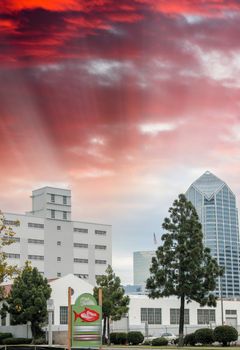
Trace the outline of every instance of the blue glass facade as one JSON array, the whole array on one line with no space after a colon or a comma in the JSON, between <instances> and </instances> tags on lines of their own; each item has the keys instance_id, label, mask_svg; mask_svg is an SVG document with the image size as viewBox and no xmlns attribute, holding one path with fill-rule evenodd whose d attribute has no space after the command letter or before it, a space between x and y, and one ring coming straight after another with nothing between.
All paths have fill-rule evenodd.
<instances>
[{"instance_id":1,"label":"blue glass facade","mask_svg":"<svg viewBox=\"0 0 240 350\"><path fill-rule=\"evenodd\" d=\"M227 297L240 296L239 281L239 239L238 212L236 206L236 200L235 196L228 186L225 183L210 172L206 172L192 184L186 193L186 197L191 201L197 210L202 227L204 236L204 244L211 249L211 253L217 260L220 266L224 266L225 270L224 276L220 279L218 279L216 294L219 295L222 287L222 296Z\"/></svg>"}]
</instances>

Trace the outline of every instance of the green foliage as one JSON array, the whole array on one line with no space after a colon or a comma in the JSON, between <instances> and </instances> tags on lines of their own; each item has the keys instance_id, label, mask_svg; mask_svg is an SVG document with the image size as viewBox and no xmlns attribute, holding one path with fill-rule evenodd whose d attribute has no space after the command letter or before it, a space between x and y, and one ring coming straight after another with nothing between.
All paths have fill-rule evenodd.
<instances>
[{"instance_id":1,"label":"green foliage","mask_svg":"<svg viewBox=\"0 0 240 350\"><path fill-rule=\"evenodd\" d=\"M19 345L26 344L30 344L32 341L32 339L26 338L7 338L3 340L3 344L6 345L18 344Z\"/></svg>"},{"instance_id":2,"label":"green foliage","mask_svg":"<svg viewBox=\"0 0 240 350\"><path fill-rule=\"evenodd\" d=\"M204 248L203 243L203 234L196 210L190 201L188 201L184 195L180 194L177 200L174 201L173 205L169 210L169 218L165 218L162 227L167 232L162 235L163 244L156 250L156 257L152 257L152 263L150 269L151 274L147 281L146 287L150 298L155 298L166 297L174 295L180 298L179 342L181 346L183 343L184 315L185 301L189 302L193 300L203 305L216 306L216 299L214 294L209 292L214 290L216 286L216 278L222 274L222 269L218 266L217 262L210 254L209 248Z\"/></svg>"},{"instance_id":3,"label":"green foliage","mask_svg":"<svg viewBox=\"0 0 240 350\"><path fill-rule=\"evenodd\" d=\"M156 338L152 340L152 346L166 346L168 345L168 341L167 339L163 337L158 337L160 338Z\"/></svg>"},{"instance_id":4,"label":"green foliage","mask_svg":"<svg viewBox=\"0 0 240 350\"><path fill-rule=\"evenodd\" d=\"M151 346L152 345L152 341L147 339L142 343L142 345Z\"/></svg>"},{"instance_id":5,"label":"green foliage","mask_svg":"<svg viewBox=\"0 0 240 350\"><path fill-rule=\"evenodd\" d=\"M204 345L208 344L212 344L214 342L213 331L212 329L207 328L204 328L196 330L194 334L196 343L200 343Z\"/></svg>"},{"instance_id":6,"label":"green foliage","mask_svg":"<svg viewBox=\"0 0 240 350\"><path fill-rule=\"evenodd\" d=\"M110 334L110 343L114 344L115 345L125 345L127 341L127 333L121 332L113 332L111 333Z\"/></svg>"},{"instance_id":7,"label":"green foliage","mask_svg":"<svg viewBox=\"0 0 240 350\"><path fill-rule=\"evenodd\" d=\"M190 333L186 335L185 334L184 341L184 345L186 345L195 346L196 342L195 335L194 333Z\"/></svg>"},{"instance_id":8,"label":"green foliage","mask_svg":"<svg viewBox=\"0 0 240 350\"><path fill-rule=\"evenodd\" d=\"M13 337L12 333L0 333L0 344L4 344L2 343L4 339Z\"/></svg>"},{"instance_id":9,"label":"green foliage","mask_svg":"<svg viewBox=\"0 0 240 350\"><path fill-rule=\"evenodd\" d=\"M51 289L46 278L41 275L36 268L32 268L27 262L21 273L14 281L11 291L7 299L7 306L5 306L7 310L11 315L11 320L13 324L26 324L29 320L31 323L31 328L33 337L35 338L42 335L41 327L47 319L47 301L50 297L51 293Z\"/></svg>"},{"instance_id":10,"label":"green foliage","mask_svg":"<svg viewBox=\"0 0 240 350\"><path fill-rule=\"evenodd\" d=\"M5 219L3 214L0 210L0 283L2 283L6 278L10 278L14 275L12 274L18 273L18 269L17 266L12 266L7 263L7 256L5 252L4 254L4 247L12 244L15 242L14 237L15 233L13 231L11 227L5 224ZM0 301L2 301L5 297L4 293L4 289L1 285L0 288ZM19 221L16 221L15 224L17 226L19 225Z\"/></svg>"},{"instance_id":11,"label":"green foliage","mask_svg":"<svg viewBox=\"0 0 240 350\"><path fill-rule=\"evenodd\" d=\"M137 345L143 342L144 338L143 334L141 332L137 331L130 331L129 333L128 331L127 338L128 344L135 345Z\"/></svg>"},{"instance_id":12,"label":"green foliage","mask_svg":"<svg viewBox=\"0 0 240 350\"><path fill-rule=\"evenodd\" d=\"M237 330L233 327L231 326L226 325L222 326L219 326L214 329L213 334L214 340L219 342L223 344L223 346L227 346L230 342L235 341L238 339L238 334Z\"/></svg>"},{"instance_id":13,"label":"green foliage","mask_svg":"<svg viewBox=\"0 0 240 350\"><path fill-rule=\"evenodd\" d=\"M106 327L109 340L109 323L110 319L113 320L120 320L128 311L129 297L124 295L124 290L121 284L120 278L115 275L111 266L109 265L106 270L106 274L101 276L97 278L97 287L94 288L94 296L98 301L98 292L101 287L102 291L103 300L102 311L104 323L103 328L103 335L107 334L106 333Z\"/></svg>"},{"instance_id":14,"label":"green foliage","mask_svg":"<svg viewBox=\"0 0 240 350\"><path fill-rule=\"evenodd\" d=\"M36 345L46 344L46 340L45 337L39 337L35 339L33 339L32 343Z\"/></svg>"}]
</instances>

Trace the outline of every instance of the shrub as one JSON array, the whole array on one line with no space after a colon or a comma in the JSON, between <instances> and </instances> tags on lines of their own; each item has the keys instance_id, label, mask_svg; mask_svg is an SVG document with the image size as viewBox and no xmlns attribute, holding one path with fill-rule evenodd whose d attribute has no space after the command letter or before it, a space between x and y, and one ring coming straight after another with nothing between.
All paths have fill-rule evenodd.
<instances>
[{"instance_id":1,"label":"shrub","mask_svg":"<svg viewBox=\"0 0 240 350\"><path fill-rule=\"evenodd\" d=\"M188 345L195 346L196 342L195 338L195 334L194 333L190 333L186 335L185 334L184 341L184 345Z\"/></svg>"},{"instance_id":2,"label":"shrub","mask_svg":"<svg viewBox=\"0 0 240 350\"><path fill-rule=\"evenodd\" d=\"M13 337L12 333L0 333L0 344L4 344L2 342L4 339Z\"/></svg>"},{"instance_id":3,"label":"shrub","mask_svg":"<svg viewBox=\"0 0 240 350\"><path fill-rule=\"evenodd\" d=\"M32 343L36 345L46 344L46 340L45 337L38 337L40 338L33 339Z\"/></svg>"},{"instance_id":4,"label":"shrub","mask_svg":"<svg viewBox=\"0 0 240 350\"><path fill-rule=\"evenodd\" d=\"M117 345L125 345L127 341L127 333L121 332L112 332L114 333L110 333L110 342Z\"/></svg>"},{"instance_id":5,"label":"shrub","mask_svg":"<svg viewBox=\"0 0 240 350\"><path fill-rule=\"evenodd\" d=\"M138 345L143 342L144 338L143 334L141 332L137 331L129 331L127 335L127 339L128 343L134 345Z\"/></svg>"},{"instance_id":6,"label":"shrub","mask_svg":"<svg viewBox=\"0 0 240 350\"><path fill-rule=\"evenodd\" d=\"M164 346L168 345L168 341L167 339L163 337L158 337L160 338L156 338L152 340L152 346Z\"/></svg>"},{"instance_id":7,"label":"shrub","mask_svg":"<svg viewBox=\"0 0 240 350\"><path fill-rule=\"evenodd\" d=\"M116 341L117 337L117 332L113 332L111 333L110 334L110 343L115 344L116 344L117 340Z\"/></svg>"},{"instance_id":8,"label":"shrub","mask_svg":"<svg viewBox=\"0 0 240 350\"><path fill-rule=\"evenodd\" d=\"M173 340L173 342L176 346L179 342L179 338L177 338Z\"/></svg>"},{"instance_id":9,"label":"shrub","mask_svg":"<svg viewBox=\"0 0 240 350\"><path fill-rule=\"evenodd\" d=\"M142 343L142 345L151 346L152 345L152 341L147 339Z\"/></svg>"},{"instance_id":10,"label":"shrub","mask_svg":"<svg viewBox=\"0 0 240 350\"><path fill-rule=\"evenodd\" d=\"M230 342L235 341L238 339L238 334L237 330L233 327L231 326L226 325L222 326L219 326L214 329L213 334L214 340L219 342L223 344L223 346L227 346Z\"/></svg>"},{"instance_id":11,"label":"shrub","mask_svg":"<svg viewBox=\"0 0 240 350\"><path fill-rule=\"evenodd\" d=\"M19 344L17 345L26 344L30 344L32 341L32 339L24 338L7 338L3 340L3 344L6 345Z\"/></svg>"},{"instance_id":12,"label":"shrub","mask_svg":"<svg viewBox=\"0 0 240 350\"><path fill-rule=\"evenodd\" d=\"M203 328L195 331L194 336L195 334L195 339L196 343L200 343L205 345L206 344L212 344L214 341L213 334L213 330L208 328Z\"/></svg>"}]
</instances>

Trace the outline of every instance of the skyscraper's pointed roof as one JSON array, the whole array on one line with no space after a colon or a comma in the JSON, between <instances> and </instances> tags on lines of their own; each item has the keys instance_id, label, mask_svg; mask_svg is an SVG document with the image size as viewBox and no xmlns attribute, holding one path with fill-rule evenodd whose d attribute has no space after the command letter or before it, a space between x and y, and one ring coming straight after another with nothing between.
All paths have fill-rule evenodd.
<instances>
[{"instance_id":1,"label":"skyscraper's pointed roof","mask_svg":"<svg viewBox=\"0 0 240 350\"><path fill-rule=\"evenodd\" d=\"M198 178L192 185L193 186L200 192L209 198L215 193L224 185L225 185L225 182L224 182L209 171L206 171L203 175Z\"/></svg>"}]
</instances>

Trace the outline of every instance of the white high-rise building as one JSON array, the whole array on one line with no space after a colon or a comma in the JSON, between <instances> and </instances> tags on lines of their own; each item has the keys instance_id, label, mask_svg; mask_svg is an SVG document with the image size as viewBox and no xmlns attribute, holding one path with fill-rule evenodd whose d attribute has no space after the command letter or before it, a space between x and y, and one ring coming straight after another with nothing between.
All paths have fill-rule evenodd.
<instances>
[{"instance_id":1,"label":"white high-rise building","mask_svg":"<svg viewBox=\"0 0 240 350\"><path fill-rule=\"evenodd\" d=\"M10 225L15 233L15 242L11 245L4 248L7 254L9 263L13 265L23 266L26 260L31 261L32 266L36 267L48 278L60 277L72 273L81 278L87 279L89 283L94 285L96 276L104 274L108 264L112 265L112 225L92 223L81 221L71 221L71 190L49 187L45 187L32 191L32 211L24 215L8 213L4 213L6 225ZM20 222L16 226L16 220Z\"/></svg>"}]
</instances>

